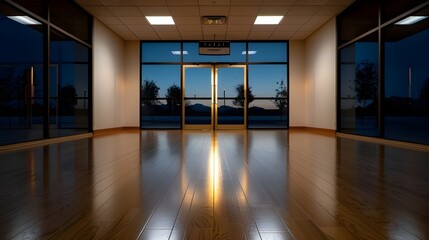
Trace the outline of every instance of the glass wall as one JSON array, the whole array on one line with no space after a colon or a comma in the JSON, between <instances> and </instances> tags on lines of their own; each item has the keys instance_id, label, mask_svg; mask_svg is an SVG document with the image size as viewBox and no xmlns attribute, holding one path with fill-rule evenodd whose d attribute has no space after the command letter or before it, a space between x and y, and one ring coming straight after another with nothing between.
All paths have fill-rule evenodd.
<instances>
[{"instance_id":1,"label":"glass wall","mask_svg":"<svg viewBox=\"0 0 429 240\"><path fill-rule=\"evenodd\" d=\"M241 108L247 107L247 128L288 128L288 122L288 47L287 42L230 42L230 55L199 55L198 42L141 42L141 128L181 128L182 116L181 107L182 81L184 73L181 65L208 64L222 66L219 70L218 102L220 102L218 113L222 123L222 118L228 108L240 106L238 99L240 99L240 80L233 77L232 70L227 70L224 64L235 64L247 66L243 78L248 86L247 99L247 106L241 106ZM206 91L210 93L211 89L200 89L198 78L194 84L187 77L186 89L189 94L188 90L193 89L199 93ZM245 119L238 118L238 114L229 117L228 124L242 124ZM170 87L174 87L175 106L173 110L169 103L169 91ZM186 110L190 110L191 99L193 95L185 97ZM211 94L204 98L200 104L207 105L210 101ZM223 79L232 76L231 80L224 82ZM223 71L230 72L225 75ZM237 82L234 86L231 82ZM235 116L238 120L233 121ZM147 91L149 87L153 90ZM241 113L245 110L241 109Z\"/></svg>"},{"instance_id":2,"label":"glass wall","mask_svg":"<svg viewBox=\"0 0 429 240\"><path fill-rule=\"evenodd\" d=\"M403 2L405 1L382 1L382 4L372 3L370 8L375 7L380 9L381 25L377 23L374 28L361 31L355 26L346 24L353 17L352 10L345 10L337 19L339 34L339 79L338 83L339 89L339 121L338 131L343 132L425 144L429 144L429 96L429 69L428 64L429 48L427 44L429 40L429 2L416 0ZM354 3L350 9L365 12L368 2L363 1ZM416 16L423 16L417 21L409 21ZM383 24L386 20L388 24Z\"/></svg>"},{"instance_id":3,"label":"glass wall","mask_svg":"<svg viewBox=\"0 0 429 240\"><path fill-rule=\"evenodd\" d=\"M51 25L44 19L48 6L44 5L44 1L17 1L35 15L24 12L3 1L0 4L0 30L3 34L0 38L0 145L3 145L86 132L90 132L89 96L90 78L90 42L83 42L58 28ZM81 13L80 17L85 16L90 19L88 15L78 8ZM48 49L44 48L49 44L51 52L48 57ZM86 26L87 31L92 26ZM48 29L52 34L46 34Z\"/></svg>"},{"instance_id":4,"label":"glass wall","mask_svg":"<svg viewBox=\"0 0 429 240\"><path fill-rule=\"evenodd\" d=\"M378 117L378 65L378 36L376 33L368 36L357 41L352 44L345 47L340 50L340 71L339 80L341 84L340 109L340 124L342 132L349 133L372 136L377 136L379 133L377 117Z\"/></svg>"}]
</instances>

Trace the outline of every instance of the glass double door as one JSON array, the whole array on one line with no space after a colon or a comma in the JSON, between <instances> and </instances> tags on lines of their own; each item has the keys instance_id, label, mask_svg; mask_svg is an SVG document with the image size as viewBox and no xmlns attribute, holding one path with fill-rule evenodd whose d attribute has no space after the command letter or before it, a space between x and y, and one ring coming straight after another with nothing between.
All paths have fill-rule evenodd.
<instances>
[{"instance_id":1,"label":"glass double door","mask_svg":"<svg viewBox=\"0 0 429 240\"><path fill-rule=\"evenodd\" d=\"M246 83L246 65L183 65L183 87L182 100L184 104L182 104L183 109L182 125L184 129L245 129L246 123L246 108L247 104L246 97L247 88Z\"/></svg>"}]
</instances>

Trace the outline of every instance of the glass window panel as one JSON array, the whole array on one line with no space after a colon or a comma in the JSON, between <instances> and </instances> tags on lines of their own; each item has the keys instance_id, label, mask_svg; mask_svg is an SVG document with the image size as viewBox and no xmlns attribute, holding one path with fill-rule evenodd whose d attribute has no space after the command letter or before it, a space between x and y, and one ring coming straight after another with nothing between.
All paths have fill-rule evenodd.
<instances>
[{"instance_id":1,"label":"glass window panel","mask_svg":"<svg viewBox=\"0 0 429 240\"><path fill-rule=\"evenodd\" d=\"M373 29L378 27L379 5L379 0L362 0L360 1L356 1L348 8L339 15L337 19L339 32L338 36L340 45L348 42Z\"/></svg>"},{"instance_id":2,"label":"glass window panel","mask_svg":"<svg viewBox=\"0 0 429 240\"><path fill-rule=\"evenodd\" d=\"M13 0L13 1L26 9L36 14L41 17L46 19L47 13L47 11L45 5L47 1L43 1L27 0Z\"/></svg>"},{"instance_id":3,"label":"glass window panel","mask_svg":"<svg viewBox=\"0 0 429 240\"><path fill-rule=\"evenodd\" d=\"M384 121L385 125L385 137L392 139L429 144L429 69L427 65L429 49L429 19L427 19L415 24L405 26L391 25L382 30L385 37L385 64L384 68L385 74L385 90L384 109L385 117ZM412 15L429 15L429 8L426 8Z\"/></svg>"},{"instance_id":4,"label":"glass window panel","mask_svg":"<svg viewBox=\"0 0 429 240\"><path fill-rule=\"evenodd\" d=\"M212 87L212 67L187 67L184 71L185 106L185 124L211 124L211 106L212 100L211 100L213 88Z\"/></svg>"},{"instance_id":5,"label":"glass window panel","mask_svg":"<svg viewBox=\"0 0 429 240\"><path fill-rule=\"evenodd\" d=\"M351 133L362 135L378 136L378 123L377 121L378 111L378 45L377 34L373 34L368 37L340 50L340 83L341 87L340 102L340 132Z\"/></svg>"},{"instance_id":6,"label":"glass window panel","mask_svg":"<svg viewBox=\"0 0 429 240\"><path fill-rule=\"evenodd\" d=\"M142 80L141 91L141 128L180 128L181 124L181 76L181 65L169 65L143 64L141 71Z\"/></svg>"},{"instance_id":7,"label":"glass window panel","mask_svg":"<svg viewBox=\"0 0 429 240\"><path fill-rule=\"evenodd\" d=\"M145 42L141 44L142 58L142 62L181 62L181 44L178 42L168 42L164 43L158 42Z\"/></svg>"},{"instance_id":8,"label":"glass window panel","mask_svg":"<svg viewBox=\"0 0 429 240\"><path fill-rule=\"evenodd\" d=\"M248 111L248 128L286 128L288 125L288 92L287 69L287 64L253 64L248 66L249 87L253 97L253 101L250 97L248 101L249 106Z\"/></svg>"},{"instance_id":9,"label":"glass window panel","mask_svg":"<svg viewBox=\"0 0 429 240\"><path fill-rule=\"evenodd\" d=\"M43 109L45 105L43 98L43 25L24 25L14 21L6 17L12 15L21 16L25 14L10 7L5 3L1 1L0 6L0 31L8 34L3 34L0 38L0 145L8 144L39 139L43 138Z\"/></svg>"},{"instance_id":10,"label":"glass window panel","mask_svg":"<svg viewBox=\"0 0 429 240\"><path fill-rule=\"evenodd\" d=\"M186 42L183 44L185 53L183 57L184 57L183 61L189 63L208 62L217 63L222 62L220 63L232 62L237 63L246 61L246 54L245 56L246 44L243 42L230 42L230 55L199 55L199 42Z\"/></svg>"},{"instance_id":11,"label":"glass window panel","mask_svg":"<svg viewBox=\"0 0 429 240\"><path fill-rule=\"evenodd\" d=\"M282 90L285 87L287 91L287 64L253 64L248 66L248 71L249 85L254 97L276 97L278 90Z\"/></svg>"},{"instance_id":12,"label":"glass window panel","mask_svg":"<svg viewBox=\"0 0 429 240\"><path fill-rule=\"evenodd\" d=\"M90 43L92 33L90 29L92 18L89 14L85 12L82 8L73 1L65 0L56 0L54 1L50 1L50 18L52 23L76 37L88 43Z\"/></svg>"},{"instance_id":13,"label":"glass window panel","mask_svg":"<svg viewBox=\"0 0 429 240\"><path fill-rule=\"evenodd\" d=\"M220 67L222 68L218 68L217 97L217 103L218 107L217 116L217 124L230 124L234 125L240 124L244 124L244 110L245 104L244 85L245 67L228 67L224 68Z\"/></svg>"},{"instance_id":14,"label":"glass window panel","mask_svg":"<svg viewBox=\"0 0 429 240\"><path fill-rule=\"evenodd\" d=\"M71 135L74 134L88 132L89 128L89 91L88 93L89 85L89 49L76 41L56 31L52 31L50 45L51 49L50 80L50 137Z\"/></svg>"},{"instance_id":15,"label":"glass window panel","mask_svg":"<svg viewBox=\"0 0 429 240\"><path fill-rule=\"evenodd\" d=\"M250 42L248 48L248 61L251 62L287 62L287 42L277 42L279 43L273 42Z\"/></svg>"},{"instance_id":16,"label":"glass window panel","mask_svg":"<svg viewBox=\"0 0 429 240\"><path fill-rule=\"evenodd\" d=\"M406 0L408 1L400 0L389 0L387 1L383 1L382 4L382 21L385 22L394 18L411 9L427 1L425 0Z\"/></svg>"}]
</instances>

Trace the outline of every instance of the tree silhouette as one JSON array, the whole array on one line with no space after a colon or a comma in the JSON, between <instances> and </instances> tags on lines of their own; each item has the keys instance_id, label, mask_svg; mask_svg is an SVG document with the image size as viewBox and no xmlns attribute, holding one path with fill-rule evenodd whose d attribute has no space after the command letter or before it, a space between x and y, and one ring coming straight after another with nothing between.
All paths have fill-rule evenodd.
<instances>
[{"instance_id":1,"label":"tree silhouette","mask_svg":"<svg viewBox=\"0 0 429 240\"><path fill-rule=\"evenodd\" d=\"M181 91L180 87L175 84L174 84L168 88L166 93L165 96L167 99L167 104L170 108L174 108L176 106L180 105L181 97Z\"/></svg>"},{"instance_id":2,"label":"tree silhouette","mask_svg":"<svg viewBox=\"0 0 429 240\"><path fill-rule=\"evenodd\" d=\"M237 95L233 101L233 104L237 106L244 107L245 98L244 95L244 84L239 84L235 86L235 90ZM247 104L250 104L254 99L254 97L252 93L251 87L248 87L247 90Z\"/></svg>"},{"instance_id":3,"label":"tree silhouette","mask_svg":"<svg viewBox=\"0 0 429 240\"><path fill-rule=\"evenodd\" d=\"M276 106L281 110L287 107L288 101L287 96L288 98L288 95L287 86L285 85L283 80L279 83L280 82L276 82L277 85L280 85L275 89L276 93L276 99L274 100L273 101Z\"/></svg>"},{"instance_id":4,"label":"tree silhouette","mask_svg":"<svg viewBox=\"0 0 429 240\"><path fill-rule=\"evenodd\" d=\"M357 96L358 102L363 102L363 108L366 108L366 101L369 99L376 101L378 93L378 72L377 67L373 62L363 61L356 66L355 70L355 74L354 85Z\"/></svg>"},{"instance_id":5,"label":"tree silhouette","mask_svg":"<svg viewBox=\"0 0 429 240\"><path fill-rule=\"evenodd\" d=\"M157 104L159 101L157 99L159 96L159 89L160 89L153 80L144 80L141 88L141 92L142 104L146 106L151 106Z\"/></svg>"}]
</instances>

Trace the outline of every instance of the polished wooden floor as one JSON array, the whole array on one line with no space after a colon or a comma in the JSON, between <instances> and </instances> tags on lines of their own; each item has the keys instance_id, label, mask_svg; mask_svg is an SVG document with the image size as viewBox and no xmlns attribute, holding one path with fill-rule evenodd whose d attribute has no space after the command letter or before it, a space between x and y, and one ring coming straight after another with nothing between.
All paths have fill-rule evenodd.
<instances>
[{"instance_id":1,"label":"polished wooden floor","mask_svg":"<svg viewBox=\"0 0 429 240\"><path fill-rule=\"evenodd\" d=\"M0 153L0 239L231 239L235 240L246 239L429 239L429 152L382 145L304 131L250 131L126 131L84 139Z\"/></svg>"}]
</instances>

